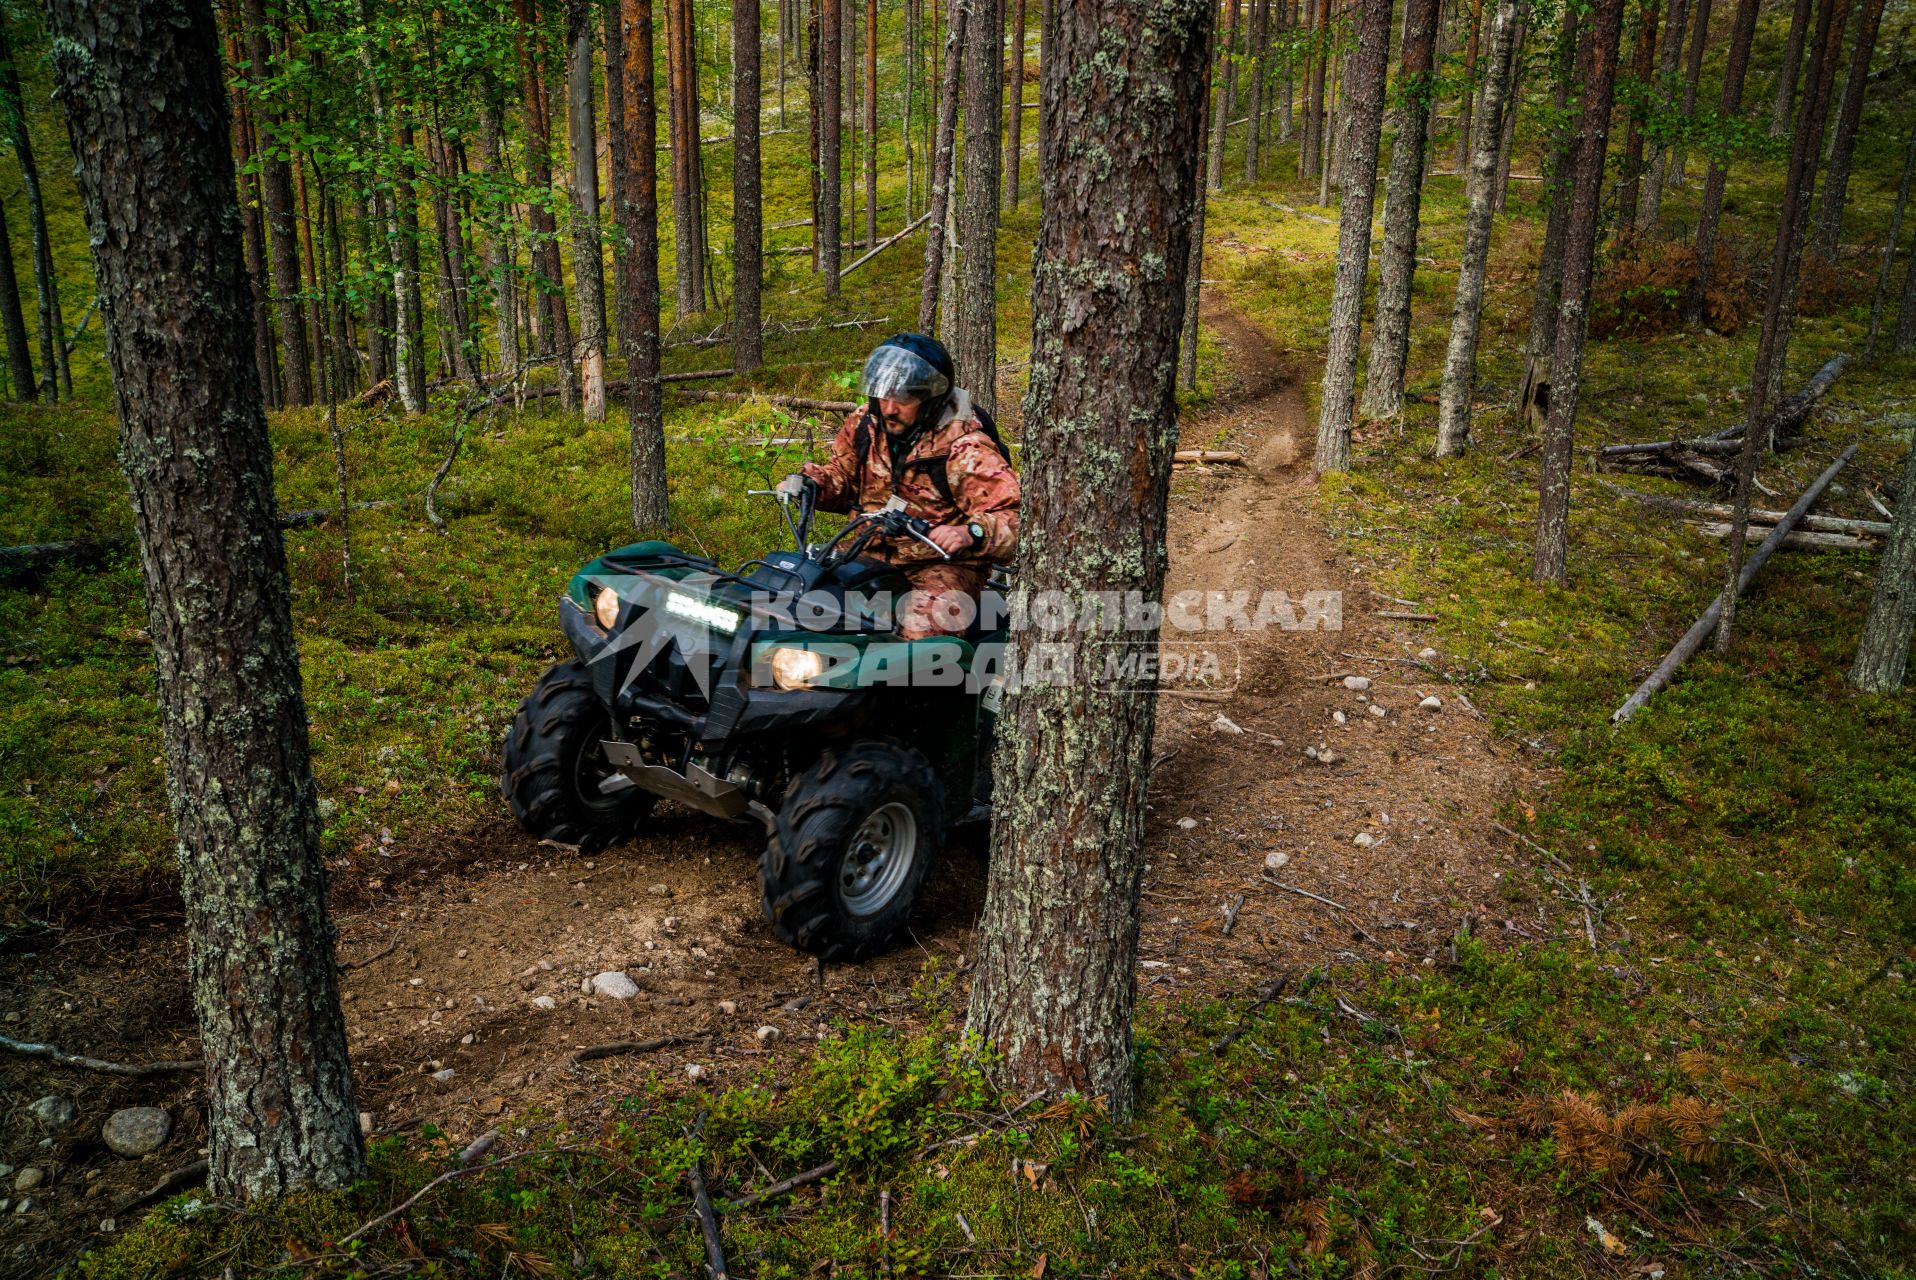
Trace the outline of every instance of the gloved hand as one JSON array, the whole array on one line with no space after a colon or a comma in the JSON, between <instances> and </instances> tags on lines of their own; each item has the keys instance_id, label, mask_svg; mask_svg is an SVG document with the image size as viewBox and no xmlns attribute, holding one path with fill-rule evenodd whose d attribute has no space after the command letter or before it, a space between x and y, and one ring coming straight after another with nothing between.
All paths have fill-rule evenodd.
<instances>
[{"instance_id":1,"label":"gloved hand","mask_svg":"<svg viewBox=\"0 0 1916 1280\"><path fill-rule=\"evenodd\" d=\"M807 487L815 484L810 478L798 473L792 473L784 477L776 486L774 492L783 498L798 501L803 495Z\"/></svg>"}]
</instances>

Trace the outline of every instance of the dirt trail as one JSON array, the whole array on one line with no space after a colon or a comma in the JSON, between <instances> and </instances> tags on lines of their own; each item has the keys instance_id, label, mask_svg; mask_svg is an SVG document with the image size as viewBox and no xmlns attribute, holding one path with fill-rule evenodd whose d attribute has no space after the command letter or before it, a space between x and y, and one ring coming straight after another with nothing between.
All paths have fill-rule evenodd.
<instances>
[{"instance_id":1,"label":"dirt trail","mask_svg":"<svg viewBox=\"0 0 1916 1280\"><path fill-rule=\"evenodd\" d=\"M1186 446L1240 450L1257 465L1181 476L1174 482L1170 590L1342 591L1342 629L1246 632L1235 646L1241 681L1232 693L1162 699L1139 976L1150 999L1240 992L1287 968L1340 959L1420 964L1446 941L1466 911L1494 921L1519 909L1500 902L1488 821L1519 767L1443 682L1409 661L1424 643L1402 624L1374 616L1379 604L1315 525L1305 445L1314 433L1301 387L1270 341L1228 310L1206 315L1228 349L1238 385L1183 426ZM388 873L342 875L338 888L344 999L362 1104L382 1131L430 1121L460 1138L533 1110L587 1125L654 1072L680 1084L727 1082L781 1060L835 1019L910 1022L909 990L930 956L965 969L984 886L984 856L975 839L943 860L909 944L872 963L824 970L778 943L757 915L757 834L665 807L648 835L585 859L521 836L506 819L480 830L426 834L400 850ZM15 1250L77 1245L127 1192L188 1161L203 1138L190 1082L118 1081L0 1057L6 1119L0 1130L0 1162L52 1168L33 1215L0 1220L0 1273ZM0 958L0 1007L21 1013L4 1031L130 1061L192 1055L179 930L163 925L76 937L41 955ZM173 1105L182 1124L160 1153L129 1163L107 1154L96 1136L105 1114L135 1101ZM24 1104L51 1091L77 1100L83 1121L45 1146ZM685 1036L657 1051L574 1064L579 1046ZM638 982L640 996L623 1002L582 993L592 974L617 968ZM1340 682L1350 672L1374 681L1361 697ZM1441 710L1418 708L1434 692Z\"/></svg>"}]
</instances>

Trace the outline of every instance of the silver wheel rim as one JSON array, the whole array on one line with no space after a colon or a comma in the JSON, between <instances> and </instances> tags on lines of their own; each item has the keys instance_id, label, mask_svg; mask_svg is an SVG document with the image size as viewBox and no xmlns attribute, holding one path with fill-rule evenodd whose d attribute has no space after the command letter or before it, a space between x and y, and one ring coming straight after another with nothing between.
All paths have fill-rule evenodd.
<instances>
[{"instance_id":1,"label":"silver wheel rim","mask_svg":"<svg viewBox=\"0 0 1916 1280\"><path fill-rule=\"evenodd\" d=\"M917 820L909 807L900 802L890 802L873 811L853 835L839 869L839 896L844 909L853 916L864 917L876 914L890 904L904 884L917 858Z\"/></svg>"}]
</instances>

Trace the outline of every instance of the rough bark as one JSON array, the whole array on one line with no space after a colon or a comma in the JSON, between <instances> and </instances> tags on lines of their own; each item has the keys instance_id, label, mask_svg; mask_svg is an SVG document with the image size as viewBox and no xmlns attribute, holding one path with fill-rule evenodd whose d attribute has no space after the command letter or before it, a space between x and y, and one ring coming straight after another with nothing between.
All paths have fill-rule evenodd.
<instances>
[{"instance_id":1,"label":"rough bark","mask_svg":"<svg viewBox=\"0 0 1916 1280\"><path fill-rule=\"evenodd\" d=\"M588 0L566 0L568 56L567 85L569 154L569 185L572 204L573 269L579 313L579 326L576 349L580 375L582 415L587 423L605 420L605 367L606 321L603 256L599 224L599 194L594 93L593 89L594 25Z\"/></svg>"},{"instance_id":2,"label":"rough bark","mask_svg":"<svg viewBox=\"0 0 1916 1280\"><path fill-rule=\"evenodd\" d=\"M1676 70L1687 30L1688 0L1671 0L1658 51L1655 82L1649 96L1652 115L1668 115L1676 97ZM1661 121L1646 121L1650 138L1649 155L1642 178L1642 193L1637 209L1636 230L1640 235L1649 233L1655 227L1660 215L1668 152L1666 140L1669 130Z\"/></svg>"},{"instance_id":3,"label":"rough bark","mask_svg":"<svg viewBox=\"0 0 1916 1280\"><path fill-rule=\"evenodd\" d=\"M1735 512L1728 544L1727 584L1729 592L1718 620L1714 641L1716 652L1727 653L1734 635L1737 587L1742 573L1751 496L1758 454L1772 445L1767 417L1768 406L1776 400L1787 352L1794 301L1809 223L1809 207L1850 0L1820 0L1805 86L1805 98L1794 135L1781 206L1765 309L1746 409L1746 425L1736 471Z\"/></svg>"},{"instance_id":4,"label":"rough bark","mask_svg":"<svg viewBox=\"0 0 1916 1280\"><path fill-rule=\"evenodd\" d=\"M519 339L512 248L512 228L510 208L501 195L506 183L500 137L500 115L498 104L490 96L481 104L479 134L481 170L487 186L487 245L500 373L506 379L516 378L519 368Z\"/></svg>"},{"instance_id":5,"label":"rough bark","mask_svg":"<svg viewBox=\"0 0 1916 1280\"><path fill-rule=\"evenodd\" d=\"M284 128L265 88L271 63L271 39L264 0L244 0L249 57L248 75L261 131L263 197L268 228L272 296L281 348L281 373L284 403L300 407L313 403L312 376L306 319L301 303L301 274L291 170L275 135Z\"/></svg>"},{"instance_id":6,"label":"rough bark","mask_svg":"<svg viewBox=\"0 0 1916 1280\"><path fill-rule=\"evenodd\" d=\"M1879 563L1875 587L1848 680L1859 691L1876 694L1893 692L1902 688L1916 625L1916 444L1912 445L1906 457L1896 515Z\"/></svg>"},{"instance_id":7,"label":"rough bark","mask_svg":"<svg viewBox=\"0 0 1916 1280\"><path fill-rule=\"evenodd\" d=\"M1707 48L1713 3L1709 0L1694 0L1681 110L1681 117L1686 127L1694 120L1703 58ZM1670 152L1666 182L1671 188L1683 188L1687 182L1687 150L1681 135Z\"/></svg>"},{"instance_id":8,"label":"rough bark","mask_svg":"<svg viewBox=\"0 0 1916 1280\"><path fill-rule=\"evenodd\" d=\"M877 187L877 155L878 139L877 116L878 0L866 0L864 79L864 152L865 218L864 242L867 248L877 243L878 210Z\"/></svg>"},{"instance_id":9,"label":"rough bark","mask_svg":"<svg viewBox=\"0 0 1916 1280\"><path fill-rule=\"evenodd\" d=\"M950 249L946 233L950 218L957 118L962 79L961 62L971 0L954 0L950 12L942 85L939 96L937 136L931 155L933 167L929 199L925 257L918 316L918 330L928 334L936 332L941 288Z\"/></svg>"},{"instance_id":10,"label":"rough bark","mask_svg":"<svg viewBox=\"0 0 1916 1280\"><path fill-rule=\"evenodd\" d=\"M1476 358L1497 184L1497 157L1502 135L1502 119L1511 80L1517 18L1516 0L1496 0L1489 36L1481 114L1467 180L1467 210L1465 238L1441 389L1436 453L1440 458L1462 453L1469 442Z\"/></svg>"},{"instance_id":11,"label":"rough bark","mask_svg":"<svg viewBox=\"0 0 1916 1280\"><path fill-rule=\"evenodd\" d=\"M1307 108L1307 125L1305 143L1300 150L1300 178L1319 172L1320 155L1326 144L1325 86L1329 44L1329 12L1331 0L1311 0L1315 24Z\"/></svg>"},{"instance_id":12,"label":"rough bark","mask_svg":"<svg viewBox=\"0 0 1916 1280\"><path fill-rule=\"evenodd\" d=\"M1197 381L1205 223L1207 200L1204 195L1212 185L1204 171L1214 157L1208 152L1200 168L1198 193L1191 216L1190 241L1187 260L1182 321L1180 326L1179 351L1180 377L1184 386L1193 393L1197 388ZM1221 96L1221 87L1214 89L1215 80L1217 33L1214 22L1210 38L1212 47L1206 51L1200 101L1207 104L1214 93Z\"/></svg>"},{"instance_id":13,"label":"rough bark","mask_svg":"<svg viewBox=\"0 0 1916 1280\"><path fill-rule=\"evenodd\" d=\"M959 301L955 360L960 381L987 412L996 412L996 242L999 220L999 140L1001 120L1001 0L972 0L973 12L967 31L964 64L964 176L959 214L962 249L959 260Z\"/></svg>"},{"instance_id":14,"label":"rough bark","mask_svg":"<svg viewBox=\"0 0 1916 1280\"><path fill-rule=\"evenodd\" d=\"M276 526L271 451L252 351L252 304L244 272L226 111L211 6L52 0L53 69L78 164L77 181L90 230L121 429L120 457L133 502L156 666L156 690L187 923L189 976L205 1060L210 1190L245 1200L306 1187L344 1188L366 1172L337 989L337 970L283 545Z\"/></svg>"},{"instance_id":15,"label":"rough bark","mask_svg":"<svg viewBox=\"0 0 1916 1280\"><path fill-rule=\"evenodd\" d=\"M1787 133L1792 117L1804 43L1813 9L1813 0L1795 0L1790 26L1782 61L1779 68L1777 89L1770 127L1772 137L1780 137Z\"/></svg>"},{"instance_id":16,"label":"rough bark","mask_svg":"<svg viewBox=\"0 0 1916 1280\"><path fill-rule=\"evenodd\" d=\"M1234 57L1240 0L1229 0L1227 23L1219 49L1218 61L1222 62L1222 72L1213 95L1209 156L1206 168L1208 189L1214 191L1222 190L1226 136L1234 100L1236 78Z\"/></svg>"},{"instance_id":17,"label":"rough bark","mask_svg":"<svg viewBox=\"0 0 1916 1280\"><path fill-rule=\"evenodd\" d=\"M1643 147L1644 121L1642 107L1633 107L1627 114L1621 173L1622 179L1619 194L1619 221L1622 237L1627 239L1636 229L1644 164ZM1631 78L1639 89L1649 84L1653 72L1660 12L1659 0L1645 0L1640 9L1634 58L1631 69Z\"/></svg>"},{"instance_id":18,"label":"rough bark","mask_svg":"<svg viewBox=\"0 0 1916 1280\"><path fill-rule=\"evenodd\" d=\"M1165 265L1184 263L1203 132L1202 77L1211 0L1171 0L1146 7L1127 0L1086 0L1057 6L1042 71L1044 196L1034 275L1031 382L1024 413L1028 444L1019 582L1031 592L1136 592L1155 603L1164 581L1166 504L1176 432L1173 378L1184 274ZM1155 719L1154 697L1082 679L1052 683L1026 681L1012 694L998 738L999 809L968 1026L998 1051L995 1069L1008 1087L1101 1097L1110 1115L1128 1115L1134 1099L1132 1045L1144 809ZM1056 638L1025 626L1013 634L1020 670L1028 671L1034 646ZM1063 639L1081 662L1103 649L1096 635L1080 631ZM1154 646L1156 627L1128 637Z\"/></svg>"},{"instance_id":19,"label":"rough bark","mask_svg":"<svg viewBox=\"0 0 1916 1280\"><path fill-rule=\"evenodd\" d=\"M1695 245L1696 273L1684 300L1683 313L1686 323L1697 324L1703 321L1710 291L1714 283L1717 232L1728 173L1727 157L1712 153L1699 208ZM1761 0L1737 0L1718 111L1725 120L1739 115L1759 8Z\"/></svg>"},{"instance_id":20,"label":"rough bark","mask_svg":"<svg viewBox=\"0 0 1916 1280\"><path fill-rule=\"evenodd\" d=\"M0 322L4 325L7 347L9 377L12 397L19 402L37 400L38 389L35 383L31 351L16 278L11 239L5 216L4 203L0 201Z\"/></svg>"},{"instance_id":21,"label":"rough bark","mask_svg":"<svg viewBox=\"0 0 1916 1280\"><path fill-rule=\"evenodd\" d=\"M1565 124L1558 124L1543 166L1549 202L1546 229L1533 291L1518 404L1529 424L1540 429L1547 418L1549 366L1554 338L1562 268L1564 237L1569 211L1576 133ZM1560 30L1553 63L1554 109L1558 121L1567 119L1571 81L1581 58L1580 15L1571 8Z\"/></svg>"},{"instance_id":22,"label":"rough bark","mask_svg":"<svg viewBox=\"0 0 1916 1280\"><path fill-rule=\"evenodd\" d=\"M814 103L815 124L819 133L818 162L818 205L814 219L815 235L826 298L838 296L841 255L840 225L841 213L841 124L840 111L842 58L839 47L842 33L840 6L852 0L820 0L818 28L815 40L819 91Z\"/></svg>"},{"instance_id":23,"label":"rough bark","mask_svg":"<svg viewBox=\"0 0 1916 1280\"><path fill-rule=\"evenodd\" d=\"M1013 0L1008 77L1009 91L1004 170L1004 187L1003 204L1015 210L1020 203L1022 143L1023 92L1025 61L1026 0Z\"/></svg>"},{"instance_id":24,"label":"rough bark","mask_svg":"<svg viewBox=\"0 0 1916 1280\"><path fill-rule=\"evenodd\" d=\"M397 261L400 269L396 273L396 304L400 316L399 331L412 336L402 356L409 369L410 383L423 410L425 403L426 353L416 174L413 159L416 153L414 127L409 123L402 123L399 127L393 198L398 220Z\"/></svg>"},{"instance_id":25,"label":"rough bark","mask_svg":"<svg viewBox=\"0 0 1916 1280\"><path fill-rule=\"evenodd\" d=\"M663 529L668 519L666 464L660 375L661 363L656 84L654 68L654 12L652 0L621 0L623 128L630 160L625 199L617 212L627 246L620 286L624 294L620 335L628 370L627 393L630 433L631 516L634 529L643 534Z\"/></svg>"},{"instance_id":26,"label":"rough bark","mask_svg":"<svg viewBox=\"0 0 1916 1280\"><path fill-rule=\"evenodd\" d=\"M1533 554L1532 580L1561 585L1566 581L1570 474L1587 322L1587 306L1595 260L1601 208L1601 191L1621 33L1623 0L1597 0L1584 19L1589 29L1588 54L1577 78L1582 88L1582 104L1565 229L1563 268L1553 342L1549 403L1543 434L1538 520Z\"/></svg>"},{"instance_id":27,"label":"rough bark","mask_svg":"<svg viewBox=\"0 0 1916 1280\"><path fill-rule=\"evenodd\" d=\"M1874 355L1881 331L1882 318L1901 234L1901 229L1913 178L1916 174L1916 125L1912 125L1910 136L1905 148L1905 155L1897 195L1894 202L1877 281L1873 294L1868 335L1866 342L1866 358Z\"/></svg>"},{"instance_id":28,"label":"rough bark","mask_svg":"<svg viewBox=\"0 0 1916 1280\"><path fill-rule=\"evenodd\" d=\"M261 222L257 175L245 172L256 150L247 106L244 81L235 76L229 94L242 226L242 240L248 279L254 302L255 359L265 403L268 408L278 408L277 356L273 348L266 285L264 229ZM228 52L231 62L238 65L237 42Z\"/></svg>"},{"instance_id":29,"label":"rough bark","mask_svg":"<svg viewBox=\"0 0 1916 1280\"><path fill-rule=\"evenodd\" d=\"M1885 0L1863 0L1855 37L1852 42L1841 109L1836 122L1828 164L1828 173L1819 197L1813 242L1814 251L1827 261L1836 259L1852 161L1869 77L1869 66L1877 41Z\"/></svg>"},{"instance_id":30,"label":"rough bark","mask_svg":"<svg viewBox=\"0 0 1916 1280\"><path fill-rule=\"evenodd\" d=\"M1269 36L1269 0L1250 0L1249 31L1250 64L1246 130L1244 152L1244 179L1247 184L1255 182L1259 176L1263 135L1263 116Z\"/></svg>"},{"instance_id":31,"label":"rough bark","mask_svg":"<svg viewBox=\"0 0 1916 1280\"><path fill-rule=\"evenodd\" d=\"M1348 466L1365 281L1369 265L1375 187L1392 12L1391 0L1358 0L1358 43L1347 73L1344 136L1344 190L1340 214L1339 235L1315 461L1318 473L1347 470Z\"/></svg>"},{"instance_id":32,"label":"rough bark","mask_svg":"<svg viewBox=\"0 0 1916 1280\"><path fill-rule=\"evenodd\" d=\"M758 369L763 363L761 294L762 272L762 214L759 125L761 109L760 45L761 41L759 0L732 0L734 132L733 159L733 211L734 233L732 323L733 367L740 374Z\"/></svg>"},{"instance_id":33,"label":"rough bark","mask_svg":"<svg viewBox=\"0 0 1916 1280\"><path fill-rule=\"evenodd\" d=\"M1411 303L1433 87L1432 69L1440 0L1407 0L1404 21L1404 39L1397 90L1398 111L1387 182L1373 339L1367 368L1362 413L1371 418L1390 418L1402 413L1404 379L1410 343Z\"/></svg>"}]
</instances>

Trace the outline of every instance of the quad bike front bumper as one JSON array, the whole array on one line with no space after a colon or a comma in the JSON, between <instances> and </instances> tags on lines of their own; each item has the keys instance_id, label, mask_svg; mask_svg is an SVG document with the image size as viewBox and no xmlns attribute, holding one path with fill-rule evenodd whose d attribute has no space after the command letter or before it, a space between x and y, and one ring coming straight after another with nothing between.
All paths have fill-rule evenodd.
<instances>
[{"instance_id":1,"label":"quad bike front bumper","mask_svg":"<svg viewBox=\"0 0 1916 1280\"><path fill-rule=\"evenodd\" d=\"M736 820L748 814L757 818L770 830L775 817L766 806L752 799L745 789L737 783L718 777L694 762L688 763L684 772L646 762L636 744L606 739L601 744L607 759L623 776L642 789L662 798L675 801L702 812L729 820Z\"/></svg>"}]
</instances>

